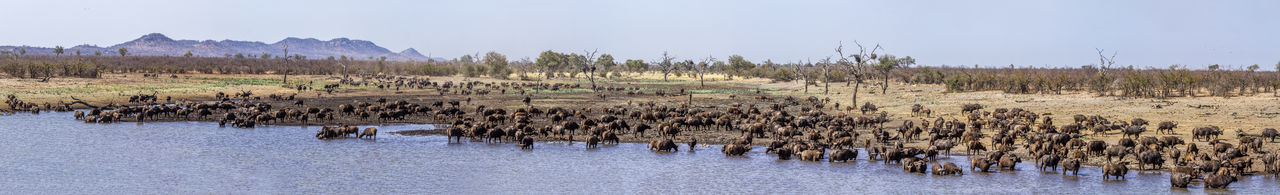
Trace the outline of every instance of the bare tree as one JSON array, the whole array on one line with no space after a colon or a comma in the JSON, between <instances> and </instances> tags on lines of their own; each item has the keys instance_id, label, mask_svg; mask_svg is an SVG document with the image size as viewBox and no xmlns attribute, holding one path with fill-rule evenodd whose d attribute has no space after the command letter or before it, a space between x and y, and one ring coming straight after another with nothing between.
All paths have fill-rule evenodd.
<instances>
[{"instance_id":1,"label":"bare tree","mask_svg":"<svg viewBox=\"0 0 1280 195\"><path fill-rule=\"evenodd\" d=\"M792 73L801 81L804 88L804 93L808 93L809 84L813 79L806 73L807 69L803 63L797 62L791 65L792 69ZM812 64L811 62L808 64Z\"/></svg>"},{"instance_id":2,"label":"bare tree","mask_svg":"<svg viewBox=\"0 0 1280 195\"><path fill-rule=\"evenodd\" d=\"M824 90L823 95L829 94L831 73L830 73L832 66L831 59L830 55L824 59L820 61L818 65L822 68L823 72L824 86Z\"/></svg>"},{"instance_id":3,"label":"bare tree","mask_svg":"<svg viewBox=\"0 0 1280 195\"><path fill-rule=\"evenodd\" d=\"M668 81L668 75L673 71L678 68L674 62L671 61L675 58L668 54L668 52L664 51L662 56L658 63L660 70L662 71L664 82Z\"/></svg>"},{"instance_id":4,"label":"bare tree","mask_svg":"<svg viewBox=\"0 0 1280 195\"><path fill-rule=\"evenodd\" d=\"M1111 79L1112 78L1108 73L1109 69L1115 64L1114 60L1119 51L1113 51L1113 54L1109 57L1106 56L1103 49L1095 48L1099 56L1099 62L1097 72L1096 71L1097 77L1093 80L1091 87L1101 96L1105 96L1110 91Z\"/></svg>"},{"instance_id":5,"label":"bare tree","mask_svg":"<svg viewBox=\"0 0 1280 195\"><path fill-rule=\"evenodd\" d=\"M715 62L716 59L711 55L710 55L701 62L695 65L695 67L697 71L700 83L700 87L705 87L705 74L709 71L711 63Z\"/></svg>"},{"instance_id":6,"label":"bare tree","mask_svg":"<svg viewBox=\"0 0 1280 195\"><path fill-rule=\"evenodd\" d=\"M846 68L846 73L853 77L849 80L854 83L853 92L851 95L852 101L850 105L857 105L857 95L866 75L866 65L878 57L876 53L877 52L883 49L878 43L868 51L868 49L855 40L855 43L858 47L858 54L851 54L846 56L843 52L843 43L841 42L835 50L839 54L841 59L838 62ZM853 61L848 60L849 56L853 58Z\"/></svg>"},{"instance_id":7,"label":"bare tree","mask_svg":"<svg viewBox=\"0 0 1280 195\"><path fill-rule=\"evenodd\" d=\"M595 91L596 89L596 85L594 81L594 75L597 68L595 62L597 56L598 49L594 49L596 50L586 51L584 49L583 58L580 62L573 62L579 64L579 68L582 73L588 78L592 85L592 90Z\"/></svg>"}]
</instances>

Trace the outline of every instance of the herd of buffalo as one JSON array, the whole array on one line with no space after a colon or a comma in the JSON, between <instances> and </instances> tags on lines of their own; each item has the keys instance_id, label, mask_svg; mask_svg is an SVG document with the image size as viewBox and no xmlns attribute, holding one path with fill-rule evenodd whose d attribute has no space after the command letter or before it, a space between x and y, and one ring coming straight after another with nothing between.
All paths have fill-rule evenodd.
<instances>
[{"instance_id":1,"label":"herd of buffalo","mask_svg":"<svg viewBox=\"0 0 1280 195\"><path fill-rule=\"evenodd\" d=\"M959 107L959 118L933 117L935 109L913 104L909 118L893 119L870 102L857 106L830 105L831 99L782 97L757 94L745 99L731 94L734 103L700 106L694 100L682 101L685 90L653 90L646 92L637 87L596 87L573 84L470 82L437 82L426 79L386 76L367 76L363 81L343 80L343 85L375 85L381 88L433 89L439 95L424 99L389 100L384 97L369 98L368 102L309 104L294 95L255 96L247 91L228 95L220 92L214 101L158 104L155 94L131 97L137 105L110 105L75 111L74 117L88 123L139 122L155 118L174 120L209 120L239 128L250 128L263 124L325 124L315 135L318 140L349 137L376 138L377 129L341 124L402 123L424 123L441 124L440 134L446 135L451 143L465 139L489 142L508 142L532 151L535 141L580 141L590 148L627 139L636 142L648 139L650 151L676 152L683 143L695 148L700 137L722 145L721 150L727 157L744 155L758 147L782 160L843 162L864 159L902 166L905 172L963 176L965 169L937 156L961 150L969 157L969 172L1012 171L1022 161L1034 161L1037 170L1076 175L1082 165L1101 165L1103 179L1124 179L1129 170L1168 170L1172 172L1170 182L1174 187L1185 187L1194 180L1201 180L1207 188L1223 188L1243 176L1253 174L1280 174L1279 151L1262 147L1280 137L1274 127L1255 132L1238 131L1235 140L1222 139L1223 130L1216 126L1191 127L1191 142L1173 134L1180 127L1173 121L1154 122L1139 118L1124 120L1080 114L1065 117L1017 108L990 108L975 103ZM608 95L625 97L652 96L678 100L659 103L653 101L633 102L604 106L580 105L539 106L527 91L590 88L602 100ZM37 105L22 102L11 95L6 103L21 110L40 109ZM491 93L506 95L520 101L479 101ZM71 111L70 104L60 106L45 104L46 110ZM1111 134L1122 135L1113 141L1102 141L1102 137ZM335 87L326 87L326 93L333 93ZM1255 163L1263 166L1256 172Z\"/></svg>"}]
</instances>

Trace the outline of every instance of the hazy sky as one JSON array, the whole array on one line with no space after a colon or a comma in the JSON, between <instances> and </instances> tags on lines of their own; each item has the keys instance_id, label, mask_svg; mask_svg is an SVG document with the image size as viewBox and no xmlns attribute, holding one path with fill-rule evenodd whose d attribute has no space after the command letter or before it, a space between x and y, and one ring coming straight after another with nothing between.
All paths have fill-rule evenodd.
<instances>
[{"instance_id":1,"label":"hazy sky","mask_svg":"<svg viewBox=\"0 0 1280 195\"><path fill-rule=\"evenodd\" d=\"M340 37L369 40L394 51L413 48L436 57L453 58L464 54L491 51L507 54L510 59L533 58L541 51L579 52L594 48L620 59L655 59L665 50L681 58L704 58L712 54L722 60L735 53L757 62L766 59L782 62L823 58L834 54L833 49L839 41L883 45L890 54L914 56L923 65L1072 66L1097 63L1096 48L1118 51L1117 64L1159 67L1182 64L1197 68L1216 63L1238 67L1257 63L1270 71L1280 58L1280 1L1094 0L1048 1L684 1L487 1L477 0L455 1L181 1L110 0L106 1L56 0L1 0L0 5L0 45L67 46L86 44L109 46L157 31L175 39L245 40L272 43L287 37L310 37L325 40Z\"/></svg>"}]
</instances>

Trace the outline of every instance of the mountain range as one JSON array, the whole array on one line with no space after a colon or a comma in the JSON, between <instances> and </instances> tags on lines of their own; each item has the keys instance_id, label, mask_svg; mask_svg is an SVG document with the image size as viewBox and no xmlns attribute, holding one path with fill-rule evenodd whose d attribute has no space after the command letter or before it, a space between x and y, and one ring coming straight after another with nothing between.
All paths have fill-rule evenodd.
<instances>
[{"instance_id":1,"label":"mountain range","mask_svg":"<svg viewBox=\"0 0 1280 195\"><path fill-rule=\"evenodd\" d=\"M106 47L101 47L93 45L80 45L64 49L64 55L75 55L75 51L80 51L82 55L91 55L96 51L100 51L104 55L117 55L118 48L126 48L129 55L154 56L182 56L189 51L195 56L206 57L225 57L237 54L259 56L265 53L275 56L284 56L286 45L288 49L288 55L292 56L296 54L305 56L309 59L324 59L330 56L337 58L345 56L359 60L377 59L385 56L388 60L405 61L425 61L430 58L423 55L416 50L411 48L398 52L393 52L369 41L344 38L339 38L323 41L312 38L300 38L290 37L274 43L269 44L261 42L229 40L216 41L212 40L199 41L195 40L175 40L159 33L151 33L130 41ZM25 49L27 55L54 55L54 49L50 47L6 46L0 46L0 51L16 52L21 48ZM439 57L434 60L445 60Z\"/></svg>"}]
</instances>

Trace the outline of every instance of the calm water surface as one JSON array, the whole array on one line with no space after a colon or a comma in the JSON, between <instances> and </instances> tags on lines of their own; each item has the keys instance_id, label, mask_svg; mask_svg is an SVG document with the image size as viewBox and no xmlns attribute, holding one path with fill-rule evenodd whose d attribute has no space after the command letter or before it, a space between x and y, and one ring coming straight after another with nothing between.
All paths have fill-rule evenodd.
<instances>
[{"instance_id":1,"label":"calm water surface","mask_svg":"<svg viewBox=\"0 0 1280 195\"><path fill-rule=\"evenodd\" d=\"M900 167L865 160L867 154L861 151L858 162L841 163L781 161L757 148L744 157L725 157L715 145L690 152L684 144L677 153L653 153L643 144L604 145L599 149L585 150L583 144L537 143L533 151L524 151L513 145L472 142L448 144L444 136L399 136L389 132L426 128L430 125L405 125L381 126L377 141L357 139L317 140L312 136L319 127L269 126L252 129L218 128L216 123L190 122L87 124L72 120L69 113L46 113L41 115L19 114L0 116L0 134L7 135L0 145L0 194L177 194L276 193L437 194L622 193L664 194L677 193L719 194L766 193L846 193L850 192L930 194L974 193L1051 193L1095 194L1206 193L1276 194L1280 187L1274 177L1249 177L1231 185L1228 190L1206 189L1198 181L1189 189L1170 189L1167 174L1152 172L1129 172L1127 181L1103 181L1098 168L1083 168L1079 177L1063 176L1056 172L1041 173L1029 162L1019 165L1020 170L991 173L969 173L965 157L957 156L944 159L967 169L965 176L938 176L904 173Z\"/></svg>"}]
</instances>

